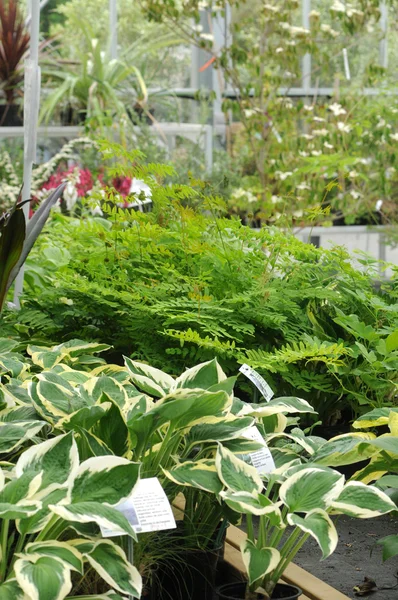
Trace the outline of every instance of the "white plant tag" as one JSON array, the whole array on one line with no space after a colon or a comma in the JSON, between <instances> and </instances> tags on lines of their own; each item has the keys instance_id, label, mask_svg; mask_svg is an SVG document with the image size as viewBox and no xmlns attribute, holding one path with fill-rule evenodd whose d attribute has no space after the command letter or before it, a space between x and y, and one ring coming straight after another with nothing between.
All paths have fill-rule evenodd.
<instances>
[{"instance_id":1,"label":"white plant tag","mask_svg":"<svg viewBox=\"0 0 398 600\"><path fill-rule=\"evenodd\" d=\"M133 493L127 500L115 507L119 511L125 516L136 533L165 530L176 528L175 519L170 504L158 478L149 478L147 479L141 479ZM103 537L113 537L121 535L120 533L100 527Z\"/></svg>"},{"instance_id":2,"label":"white plant tag","mask_svg":"<svg viewBox=\"0 0 398 600\"><path fill-rule=\"evenodd\" d=\"M239 371L247 377L257 388L263 396L267 402L271 400L274 395L274 392L262 376L256 371L246 364L244 364L240 367Z\"/></svg>"},{"instance_id":3,"label":"white plant tag","mask_svg":"<svg viewBox=\"0 0 398 600\"><path fill-rule=\"evenodd\" d=\"M275 464L271 453L265 441L256 426L253 426L243 433L242 436L260 443L264 446L255 452L249 454L250 459L252 464L256 469L259 474L265 473L269 473L275 470Z\"/></svg>"}]
</instances>

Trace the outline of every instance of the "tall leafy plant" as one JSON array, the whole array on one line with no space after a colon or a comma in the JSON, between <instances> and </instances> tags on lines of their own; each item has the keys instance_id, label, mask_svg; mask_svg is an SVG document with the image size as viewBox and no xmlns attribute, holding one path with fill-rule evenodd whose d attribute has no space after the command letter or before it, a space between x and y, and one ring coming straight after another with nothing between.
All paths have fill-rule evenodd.
<instances>
[{"instance_id":1,"label":"tall leafy plant","mask_svg":"<svg viewBox=\"0 0 398 600\"><path fill-rule=\"evenodd\" d=\"M19 92L18 89L23 80L23 74L22 61L29 46L30 36L28 31L24 23L23 15L21 14L17 0L1 0L0 5L0 83L7 105L13 104Z\"/></svg>"},{"instance_id":2,"label":"tall leafy plant","mask_svg":"<svg viewBox=\"0 0 398 600\"><path fill-rule=\"evenodd\" d=\"M23 209L23 203L17 202L11 210L0 217L0 312L3 307L7 293L20 270L45 224L51 209L59 199L64 189L65 185L61 185L45 200L27 223Z\"/></svg>"}]
</instances>

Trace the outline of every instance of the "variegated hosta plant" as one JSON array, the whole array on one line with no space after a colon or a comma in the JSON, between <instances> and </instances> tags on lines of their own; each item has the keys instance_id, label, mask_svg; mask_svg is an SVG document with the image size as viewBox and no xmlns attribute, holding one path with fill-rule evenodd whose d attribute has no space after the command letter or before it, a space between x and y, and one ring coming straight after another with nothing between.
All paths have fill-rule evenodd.
<instances>
[{"instance_id":1,"label":"variegated hosta plant","mask_svg":"<svg viewBox=\"0 0 398 600\"><path fill-rule=\"evenodd\" d=\"M260 476L254 468L220 443L214 459L202 461L202 467L184 462L177 465L167 473L172 480L188 486L200 484L204 489L209 489L232 510L246 516L247 538L242 546L243 559L247 569L248 581L246 600L258 598L256 591L261 587L265 598L272 598L273 589L287 567L310 535L319 543L323 558L327 558L336 548L338 536L331 516L341 514L359 518L372 518L393 511L397 506L385 493L376 487L359 481L346 481L343 475L329 467L314 462L325 455L324 447L329 443L319 438L305 436L300 432L286 433L287 414L295 412L311 412L311 408L305 401L294 398L279 398L261 406L251 405L241 408L246 414L254 415L263 422L263 433L274 422L274 431L264 436L271 446L277 440L286 438L295 444L284 445L271 449L277 466L271 473ZM256 535L252 517L258 517L259 523ZM305 456L301 456L296 452L299 447L306 449ZM353 443L350 438L343 443L351 447ZM364 440L368 444L368 437L364 434Z\"/></svg>"},{"instance_id":2,"label":"variegated hosta plant","mask_svg":"<svg viewBox=\"0 0 398 600\"><path fill-rule=\"evenodd\" d=\"M130 496L139 478L140 465L123 458L106 455L79 462L78 450L72 431L33 446L21 454L15 466L3 463L0 472L0 542L1 546L0 563L0 600L60 600L73 597L72 573L78 574L76 581L81 580L90 568L103 580L103 594L84 595L84 598L115 600L130 596L139 598L141 594L141 578L136 568L130 564L122 548L109 540L101 539L99 525L109 528L135 539L135 534L126 518L113 507Z\"/></svg>"}]
</instances>

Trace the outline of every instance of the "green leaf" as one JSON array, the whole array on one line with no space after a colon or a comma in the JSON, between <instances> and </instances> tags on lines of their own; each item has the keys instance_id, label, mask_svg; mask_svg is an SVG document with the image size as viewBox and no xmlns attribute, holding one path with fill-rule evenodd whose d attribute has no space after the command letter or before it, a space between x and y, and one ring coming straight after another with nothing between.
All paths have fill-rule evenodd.
<instances>
[{"instance_id":1,"label":"green leaf","mask_svg":"<svg viewBox=\"0 0 398 600\"><path fill-rule=\"evenodd\" d=\"M131 379L136 386L144 392L156 397L161 398L172 390L175 382L172 377L160 370L140 362L134 361L126 357L124 357L125 364L130 374Z\"/></svg>"},{"instance_id":2,"label":"green leaf","mask_svg":"<svg viewBox=\"0 0 398 600\"><path fill-rule=\"evenodd\" d=\"M106 414L93 427L91 433L99 439L110 448L113 453L119 456L123 456L128 451L129 443L129 432L124 418L118 405L107 396L107 394L103 393L101 399L104 404L107 405L111 402L111 408L107 410Z\"/></svg>"},{"instance_id":3,"label":"green leaf","mask_svg":"<svg viewBox=\"0 0 398 600\"><path fill-rule=\"evenodd\" d=\"M138 571L134 566L130 564L123 550L112 542L103 540L96 543L90 552L86 554L86 558L89 563L110 586L120 592L128 594L136 598L140 598L142 591L142 582L141 577Z\"/></svg>"},{"instance_id":4,"label":"green leaf","mask_svg":"<svg viewBox=\"0 0 398 600\"><path fill-rule=\"evenodd\" d=\"M27 441L35 437L47 424L43 421L36 421L6 422L0 421L0 453L7 454L17 449Z\"/></svg>"},{"instance_id":5,"label":"green leaf","mask_svg":"<svg viewBox=\"0 0 398 600\"><path fill-rule=\"evenodd\" d=\"M275 570L281 558L278 550L274 548L257 548L252 541L246 539L241 546L242 555L248 576L249 584L253 584L258 581L261 585L261 580L269 573Z\"/></svg>"},{"instance_id":6,"label":"green leaf","mask_svg":"<svg viewBox=\"0 0 398 600\"><path fill-rule=\"evenodd\" d=\"M44 556L49 556L57 559L66 564L71 569L83 575L83 557L77 549L66 542L62 542L54 540L37 542L27 544L25 548L25 554L34 554Z\"/></svg>"},{"instance_id":7,"label":"green leaf","mask_svg":"<svg viewBox=\"0 0 398 600\"><path fill-rule=\"evenodd\" d=\"M89 430L103 417L107 414L112 405L111 403L104 403L99 405L84 407L61 419L57 423L57 429L68 431L73 431L81 428Z\"/></svg>"},{"instance_id":8,"label":"green leaf","mask_svg":"<svg viewBox=\"0 0 398 600\"><path fill-rule=\"evenodd\" d=\"M338 543L338 535L335 526L326 512L320 509L315 509L306 514L304 518L295 514L288 514L287 520L290 525L298 527L306 533L308 533L316 540L322 551L322 558L325 559L333 553Z\"/></svg>"},{"instance_id":9,"label":"green leaf","mask_svg":"<svg viewBox=\"0 0 398 600\"><path fill-rule=\"evenodd\" d=\"M280 498L289 509L290 512L307 513L317 508L325 510L330 507L333 500L338 496L344 485L344 476L331 469L313 466L305 467L297 469L295 473L289 476L280 488Z\"/></svg>"},{"instance_id":10,"label":"green leaf","mask_svg":"<svg viewBox=\"0 0 398 600\"><path fill-rule=\"evenodd\" d=\"M336 466L352 464L371 457L377 451L370 446L360 447L361 442L371 440L375 437L373 433L350 433L334 437L321 446L311 457L311 462L317 463L323 465L332 467Z\"/></svg>"},{"instance_id":11,"label":"green leaf","mask_svg":"<svg viewBox=\"0 0 398 600\"><path fill-rule=\"evenodd\" d=\"M385 561L397 555L398 555L398 535L393 534L385 537L377 541L377 543L383 546L383 556L382 554L383 561ZM0 598L1 600L1 595Z\"/></svg>"},{"instance_id":12,"label":"green leaf","mask_svg":"<svg viewBox=\"0 0 398 600\"><path fill-rule=\"evenodd\" d=\"M337 513L344 514L357 518L373 518L390 512L398 509L395 504L385 493L373 486L366 485L358 481L350 481L344 487L339 495L332 503L332 507Z\"/></svg>"},{"instance_id":13,"label":"green leaf","mask_svg":"<svg viewBox=\"0 0 398 600\"><path fill-rule=\"evenodd\" d=\"M254 419L251 417L244 417L242 418L228 419L223 418L217 423L210 423L200 424L192 426L186 438L188 446L190 446L205 442L222 442L240 437L244 431L251 427L254 423Z\"/></svg>"},{"instance_id":14,"label":"green leaf","mask_svg":"<svg viewBox=\"0 0 398 600\"><path fill-rule=\"evenodd\" d=\"M253 466L249 465L242 460L238 458L231 452L219 444L216 455L215 462L218 474L222 482L229 490L239 492L260 493L263 488L263 483L256 470Z\"/></svg>"},{"instance_id":15,"label":"green leaf","mask_svg":"<svg viewBox=\"0 0 398 600\"><path fill-rule=\"evenodd\" d=\"M184 462L170 470L163 469L164 474L172 481L179 485L185 485L213 493L217 494L222 490L223 485L218 476L215 465L213 460L202 459L194 462L190 461Z\"/></svg>"},{"instance_id":16,"label":"green leaf","mask_svg":"<svg viewBox=\"0 0 398 600\"><path fill-rule=\"evenodd\" d=\"M244 514L252 514L258 516L267 514L269 516L273 514L277 516L280 521L280 511L278 506L277 506L267 498L261 494L251 493L242 491L240 492L232 492L228 490L220 493L220 495L229 507L235 511Z\"/></svg>"},{"instance_id":17,"label":"green leaf","mask_svg":"<svg viewBox=\"0 0 398 600\"><path fill-rule=\"evenodd\" d=\"M77 468L79 459L78 455L77 446L72 433L68 433L46 441L28 449L21 455L16 465L15 470L17 477L21 477L24 474L32 479L41 473L41 483L39 489L36 491L35 498L43 497L62 486L67 485L74 472Z\"/></svg>"},{"instance_id":18,"label":"green leaf","mask_svg":"<svg viewBox=\"0 0 398 600\"><path fill-rule=\"evenodd\" d=\"M30 556L25 555L15 562L14 569L18 583L30 600L63 600L71 590L72 586L69 568L62 562L54 558L45 556L35 555Z\"/></svg>"},{"instance_id":19,"label":"green leaf","mask_svg":"<svg viewBox=\"0 0 398 600\"><path fill-rule=\"evenodd\" d=\"M55 514L67 521L79 523L95 523L104 529L107 529L118 532L121 536L127 534L135 540L137 536L124 515L114 508L105 504L97 502L80 502L80 503L65 505L49 505L49 509Z\"/></svg>"},{"instance_id":20,"label":"green leaf","mask_svg":"<svg viewBox=\"0 0 398 600\"><path fill-rule=\"evenodd\" d=\"M26 597L23 591L20 587L16 579L10 579L0 585L0 600L26 600Z\"/></svg>"},{"instance_id":21,"label":"green leaf","mask_svg":"<svg viewBox=\"0 0 398 600\"><path fill-rule=\"evenodd\" d=\"M377 408L357 418L353 425L354 429L361 429L379 426L386 425L389 423L390 413L393 412L398 412L397 408L382 407L384 408Z\"/></svg>"},{"instance_id":22,"label":"green leaf","mask_svg":"<svg viewBox=\"0 0 398 600\"><path fill-rule=\"evenodd\" d=\"M398 349L398 330L396 330L387 337L385 341L386 343L386 349L389 353L394 351Z\"/></svg>"},{"instance_id":23,"label":"green leaf","mask_svg":"<svg viewBox=\"0 0 398 600\"><path fill-rule=\"evenodd\" d=\"M227 379L227 378L216 359L210 360L212 361L205 362L188 369L175 380L175 388L184 388L199 389L197 388L208 390L210 387L220 383Z\"/></svg>"},{"instance_id":24,"label":"green leaf","mask_svg":"<svg viewBox=\"0 0 398 600\"><path fill-rule=\"evenodd\" d=\"M126 459L111 455L109 456L92 457L80 464L75 476L71 492L71 503L90 502L99 502L103 501L110 505L115 505L127 499L131 494L139 478L140 464L132 462Z\"/></svg>"}]
</instances>

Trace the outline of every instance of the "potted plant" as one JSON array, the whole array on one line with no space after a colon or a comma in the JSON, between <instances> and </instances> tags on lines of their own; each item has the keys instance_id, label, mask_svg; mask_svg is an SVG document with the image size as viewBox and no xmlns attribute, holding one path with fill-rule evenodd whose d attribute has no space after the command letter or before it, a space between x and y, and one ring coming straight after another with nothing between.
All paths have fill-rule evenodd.
<instances>
[{"instance_id":1,"label":"potted plant","mask_svg":"<svg viewBox=\"0 0 398 600\"><path fill-rule=\"evenodd\" d=\"M97 40L90 35L90 29L81 24L82 32L85 39L85 47L79 52L78 60L68 61L58 58L48 57L47 65L42 72L49 85L55 86L44 101L40 114L40 120L48 123L62 107L60 115L64 125L82 124L89 119L94 126L101 127L113 122L114 117L127 119L127 110L121 98L122 86L133 81L138 83L137 100L147 98L147 92L145 83L139 70L134 66L120 59L110 59L109 55Z\"/></svg>"},{"instance_id":2,"label":"potted plant","mask_svg":"<svg viewBox=\"0 0 398 600\"><path fill-rule=\"evenodd\" d=\"M246 517L247 537L241 548L248 579L247 583L232 583L219 587L219 600L296 599L302 594L299 589L279 583L281 576L309 536L315 538L321 549L323 558L327 558L336 548L338 538L336 529L330 515L343 514L359 518L372 518L396 510L396 505L387 495L376 487L357 481L345 481L344 476L334 469L315 462L326 442L320 438L307 438L302 432L284 433L287 421L283 414L312 410L305 401L291 398L279 398L263 404L246 406L245 413L259 419L259 427L265 418L268 431L273 420L275 432L265 435L265 439L271 444L278 440L278 444L273 450L277 467L268 474L260 475L253 467L220 444L213 460L207 462L201 473L202 482L207 480L213 487L219 499L235 512ZM172 479L186 485L193 485L200 474L196 470L190 474L189 464L179 463L168 474ZM307 456L300 456L299 447L306 449ZM258 530L254 528L253 517L258 517ZM288 442L280 444L285 436Z\"/></svg>"},{"instance_id":3,"label":"potted plant","mask_svg":"<svg viewBox=\"0 0 398 600\"><path fill-rule=\"evenodd\" d=\"M29 46L30 36L28 31L25 25L16 0L0 0L0 85L5 104L0 104L0 126L19 126L23 123L21 115L21 107L16 101L21 94L20 87L24 78L22 62L27 50Z\"/></svg>"}]
</instances>

